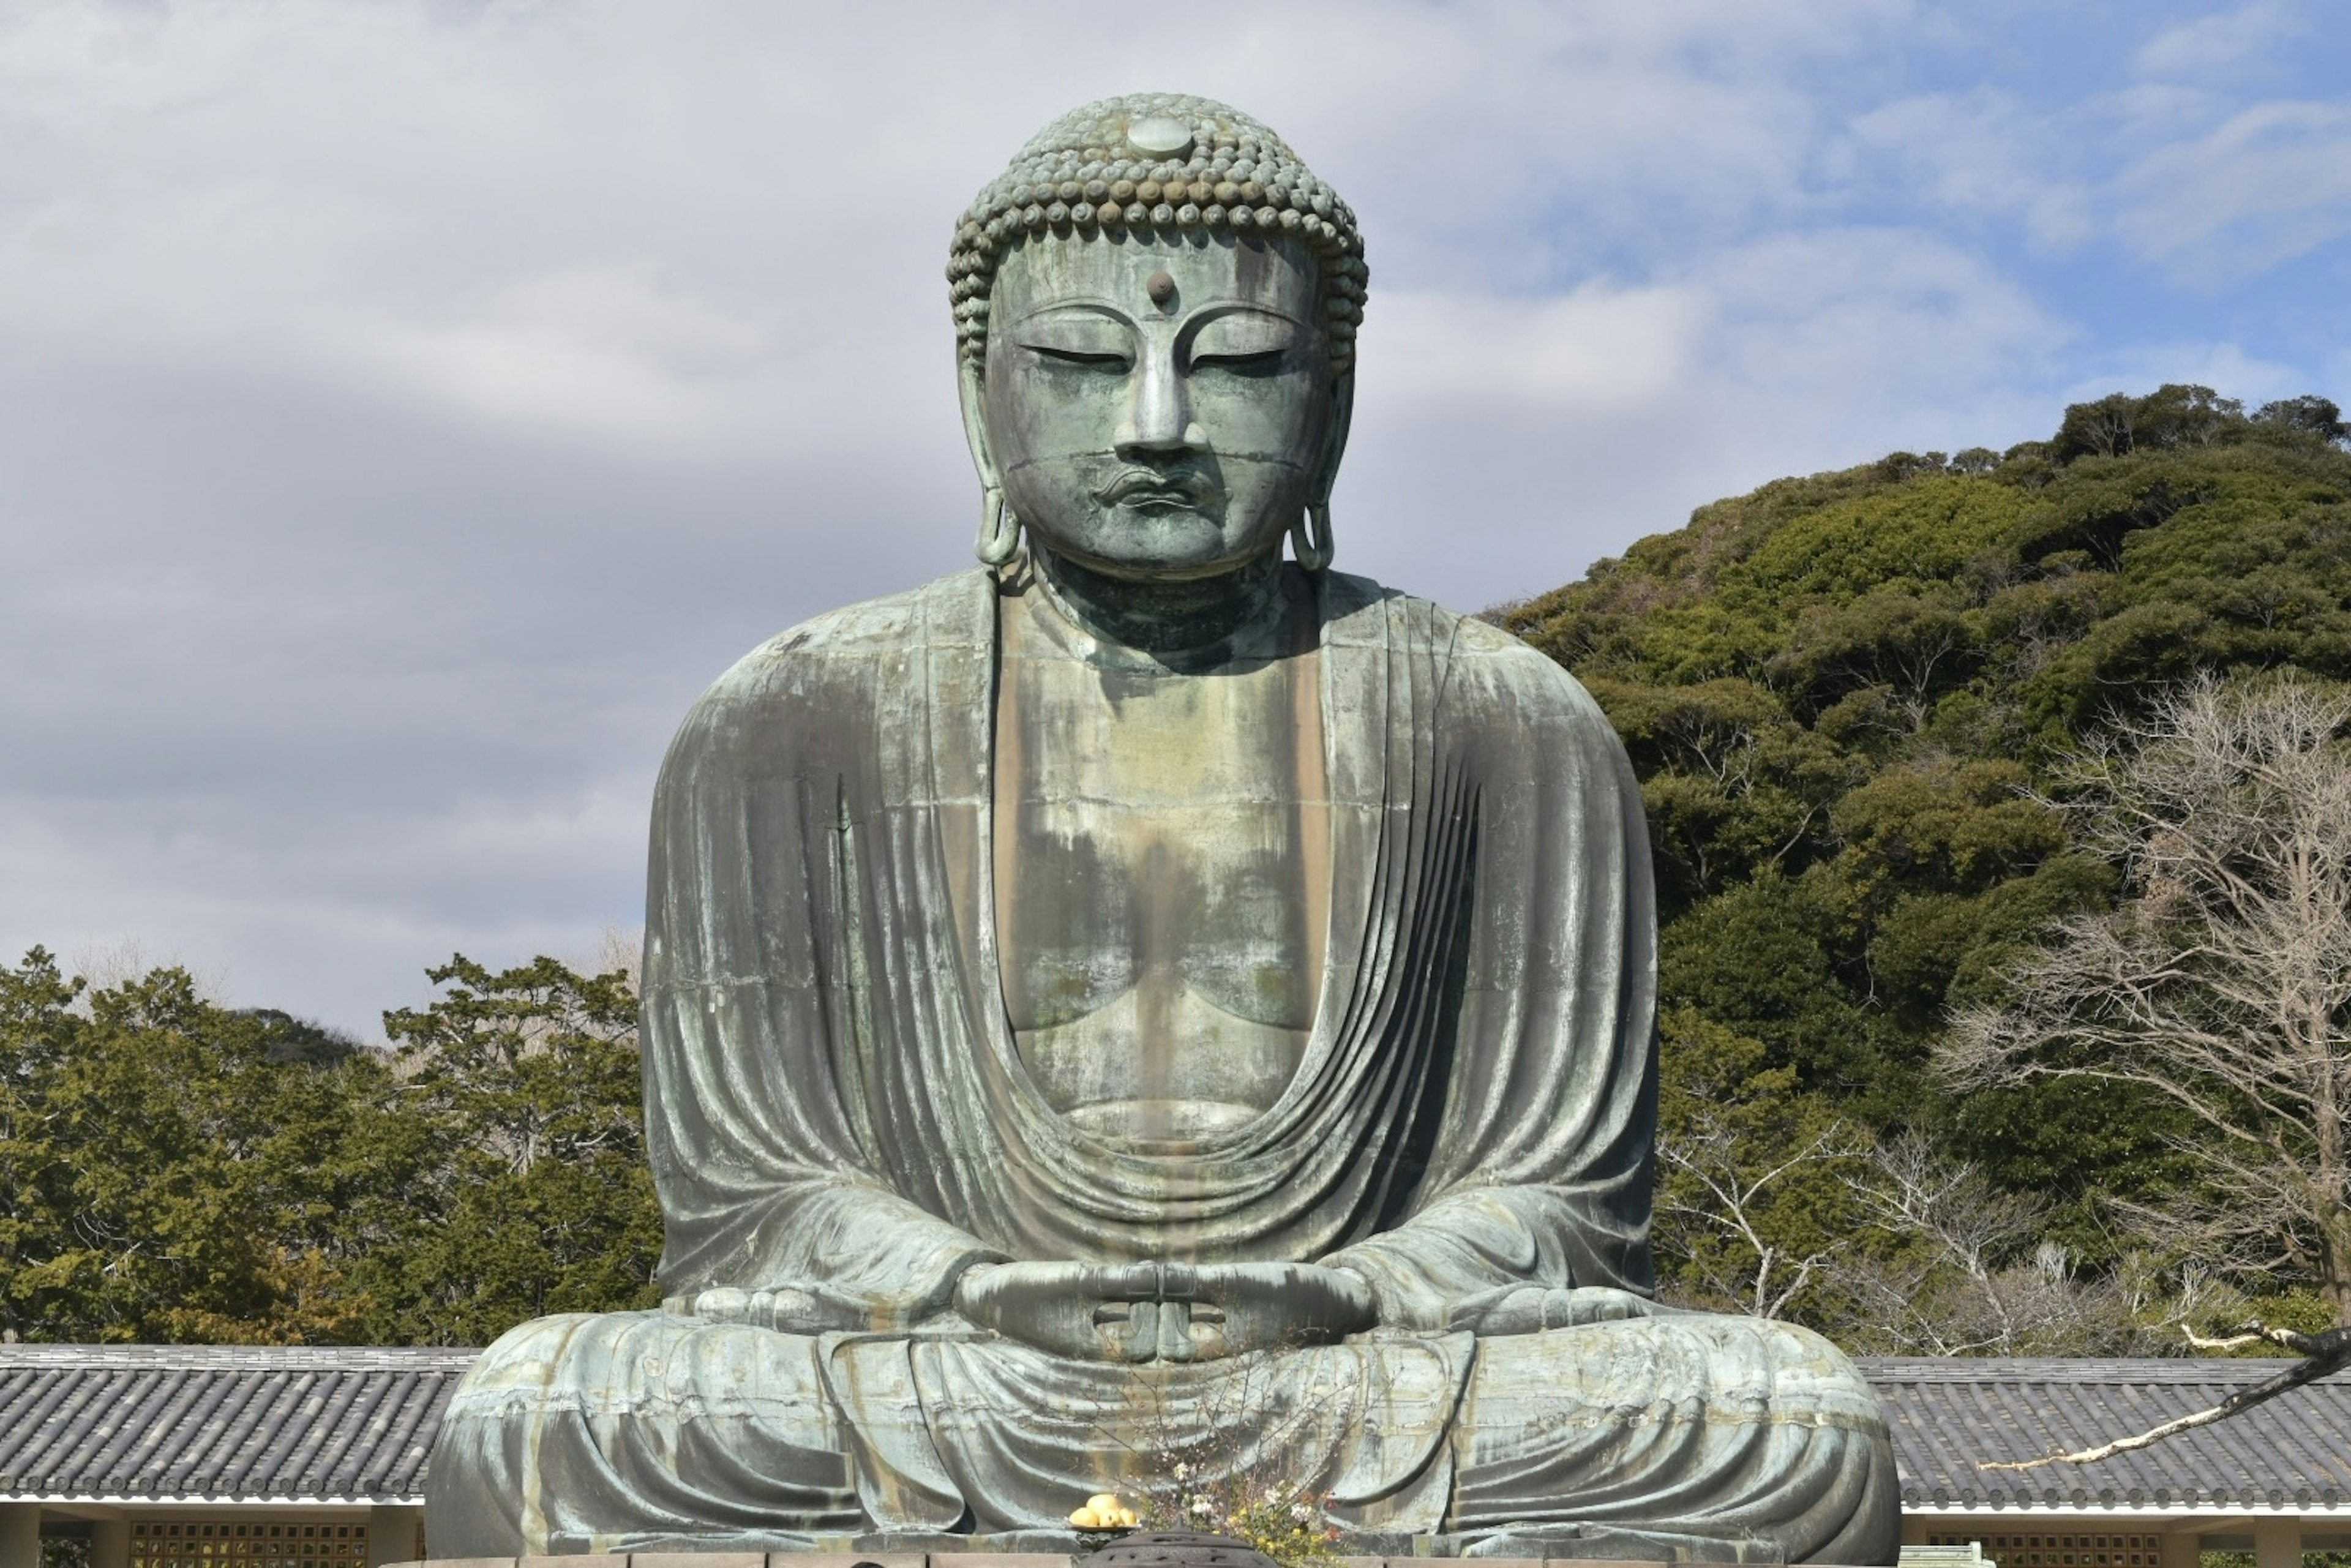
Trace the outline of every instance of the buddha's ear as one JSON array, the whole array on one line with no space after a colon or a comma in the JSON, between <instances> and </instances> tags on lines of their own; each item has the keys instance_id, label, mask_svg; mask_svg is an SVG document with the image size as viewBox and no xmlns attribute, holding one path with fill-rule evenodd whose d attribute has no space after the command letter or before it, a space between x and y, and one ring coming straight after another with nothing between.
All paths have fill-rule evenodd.
<instances>
[{"instance_id":1,"label":"buddha's ear","mask_svg":"<svg viewBox=\"0 0 2351 1568\"><path fill-rule=\"evenodd\" d=\"M1347 442L1352 416L1353 379L1352 368L1334 378L1331 420L1310 495L1316 504L1327 504L1335 483Z\"/></svg>"},{"instance_id":2,"label":"buddha's ear","mask_svg":"<svg viewBox=\"0 0 2351 1568\"><path fill-rule=\"evenodd\" d=\"M962 414L968 447L984 491L1000 491L1000 478L989 444L985 413L985 362L960 356L959 384Z\"/></svg>"}]
</instances>

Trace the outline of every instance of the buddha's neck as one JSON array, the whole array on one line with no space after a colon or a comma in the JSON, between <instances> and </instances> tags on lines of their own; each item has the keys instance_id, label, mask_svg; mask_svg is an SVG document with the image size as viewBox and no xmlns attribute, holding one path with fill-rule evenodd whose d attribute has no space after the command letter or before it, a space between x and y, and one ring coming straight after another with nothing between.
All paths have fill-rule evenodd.
<instances>
[{"instance_id":1,"label":"buddha's neck","mask_svg":"<svg viewBox=\"0 0 2351 1568\"><path fill-rule=\"evenodd\" d=\"M1228 574L1190 581L1137 581L1106 577L1040 549L1033 549L1032 562L1057 609L1113 656L1123 654L1172 665L1192 666L1229 657L1240 644L1259 640L1252 633L1275 629L1285 616L1279 551L1269 553Z\"/></svg>"}]
</instances>

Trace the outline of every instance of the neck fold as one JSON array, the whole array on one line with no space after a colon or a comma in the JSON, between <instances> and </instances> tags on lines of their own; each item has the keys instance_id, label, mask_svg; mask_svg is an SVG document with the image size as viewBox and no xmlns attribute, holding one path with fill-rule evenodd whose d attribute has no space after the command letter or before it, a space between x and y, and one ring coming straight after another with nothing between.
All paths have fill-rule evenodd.
<instances>
[{"instance_id":1,"label":"neck fold","mask_svg":"<svg viewBox=\"0 0 2351 1568\"><path fill-rule=\"evenodd\" d=\"M1031 549L1036 579L1051 605L1077 628L1111 652L1140 655L1169 665L1189 665L1223 655L1254 632L1280 622L1285 612L1280 552L1272 550L1228 574L1190 581L1135 581L1104 576L1040 548Z\"/></svg>"}]
</instances>

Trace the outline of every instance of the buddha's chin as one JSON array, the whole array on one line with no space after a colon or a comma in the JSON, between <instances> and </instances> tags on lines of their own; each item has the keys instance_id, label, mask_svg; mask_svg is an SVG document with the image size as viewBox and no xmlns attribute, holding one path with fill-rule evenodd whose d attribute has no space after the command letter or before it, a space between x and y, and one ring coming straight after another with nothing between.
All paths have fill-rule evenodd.
<instances>
[{"instance_id":1,"label":"buddha's chin","mask_svg":"<svg viewBox=\"0 0 2351 1568\"><path fill-rule=\"evenodd\" d=\"M1058 530L1037 529L1041 543L1051 552L1099 576L1127 582L1196 582L1228 576L1280 546L1283 530L1245 527L1238 538L1227 517L1192 507L1141 507L1121 504L1094 526L1057 538Z\"/></svg>"},{"instance_id":2,"label":"buddha's chin","mask_svg":"<svg viewBox=\"0 0 2351 1568\"><path fill-rule=\"evenodd\" d=\"M1070 1109L1062 1113L1069 1124L1094 1135L1148 1142L1187 1142L1227 1133L1248 1124L1262 1113L1260 1108L1235 1103L1183 1099L1134 1099L1099 1102Z\"/></svg>"}]
</instances>

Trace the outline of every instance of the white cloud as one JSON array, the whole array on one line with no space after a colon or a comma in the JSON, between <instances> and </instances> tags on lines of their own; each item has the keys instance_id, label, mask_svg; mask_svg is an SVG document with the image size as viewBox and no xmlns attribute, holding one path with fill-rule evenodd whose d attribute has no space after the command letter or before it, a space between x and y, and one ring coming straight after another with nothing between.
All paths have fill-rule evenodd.
<instances>
[{"instance_id":1,"label":"white cloud","mask_svg":"<svg viewBox=\"0 0 2351 1568\"><path fill-rule=\"evenodd\" d=\"M698 687L754 641L822 607L954 570L966 561L975 498L957 427L941 262L953 214L1040 122L1090 96L1164 85L1228 97L1278 126L1362 213L1374 273L1354 447L1340 493L1343 563L1468 606L1550 586L1707 499L1792 469L2043 431L2053 415L2069 329L1979 234L2009 221L2077 251L2116 222L2171 267L2253 237L2263 256L2331 232L2333 121L2263 120L2208 79L2147 79L2088 110L1946 68L1971 47L1968 17L1921 0L1317 0L1195 4L1157 41L1072 0L809 9L736 0L34 0L0 9L0 947L136 938L229 975L237 999L308 1009L360 1029L451 949L588 952L607 923L636 919L645 793L669 729Z\"/></svg>"},{"instance_id":2,"label":"white cloud","mask_svg":"<svg viewBox=\"0 0 2351 1568\"><path fill-rule=\"evenodd\" d=\"M2257 0L2165 29L2138 47L2130 62L2138 72L2149 77L2199 78L2232 71L2306 30L2306 22L2293 7L2275 0Z\"/></svg>"},{"instance_id":3,"label":"white cloud","mask_svg":"<svg viewBox=\"0 0 2351 1568\"><path fill-rule=\"evenodd\" d=\"M2211 287L2262 272L2351 231L2351 102L2262 102L2235 113L2206 134L2159 148L2137 162L2119 181L2125 204L2116 226L2126 242L2183 277Z\"/></svg>"},{"instance_id":4,"label":"white cloud","mask_svg":"<svg viewBox=\"0 0 2351 1568\"><path fill-rule=\"evenodd\" d=\"M728 315L703 300L674 293L631 271L580 269L507 285L459 321L441 328L397 327L386 332L379 349L388 364L465 409L495 418L549 423L612 438L673 435L706 428L723 419L726 394L742 390L735 373L748 368L768 346L769 335L758 323Z\"/></svg>"},{"instance_id":5,"label":"white cloud","mask_svg":"<svg viewBox=\"0 0 2351 1568\"><path fill-rule=\"evenodd\" d=\"M1532 407L1558 417L1651 405L1684 382L1708 307L1701 296L1679 287L1620 288L1596 283L1552 298L1403 293L1383 293L1365 331L1364 350L1390 396L1466 411L1500 404Z\"/></svg>"},{"instance_id":6,"label":"white cloud","mask_svg":"<svg viewBox=\"0 0 2351 1568\"><path fill-rule=\"evenodd\" d=\"M1920 94L1890 101L1854 119L1849 131L1859 150L1888 165L1887 174L1912 200L1953 214L1980 214L2017 220L2035 247L2061 253L2077 248L2095 234L2092 193L2063 165L2068 132L2011 89L1980 84L1967 91Z\"/></svg>"},{"instance_id":7,"label":"white cloud","mask_svg":"<svg viewBox=\"0 0 2351 1568\"><path fill-rule=\"evenodd\" d=\"M1769 237L1710 260L1706 274L1721 298L1739 347L1731 356L1759 385L1777 386L1796 405L1878 400L1922 382L1941 398L2037 369L2035 359L2060 341L2066 329L2020 287L1968 250L1914 229L1851 227Z\"/></svg>"},{"instance_id":8,"label":"white cloud","mask_svg":"<svg viewBox=\"0 0 2351 1568\"><path fill-rule=\"evenodd\" d=\"M1677 527L1693 507L1782 474L1849 465L1896 449L2005 444L2043 432L2053 408L2042 387L2068 330L2022 290L1963 250L1911 231L1853 228L1773 236L1714 253L1642 288L1593 287L1552 301L1409 298L1393 314L1375 292L1364 339L1365 370L1346 474L1337 496L1344 564L1450 602L1472 606L1550 587L1642 535Z\"/></svg>"}]
</instances>

